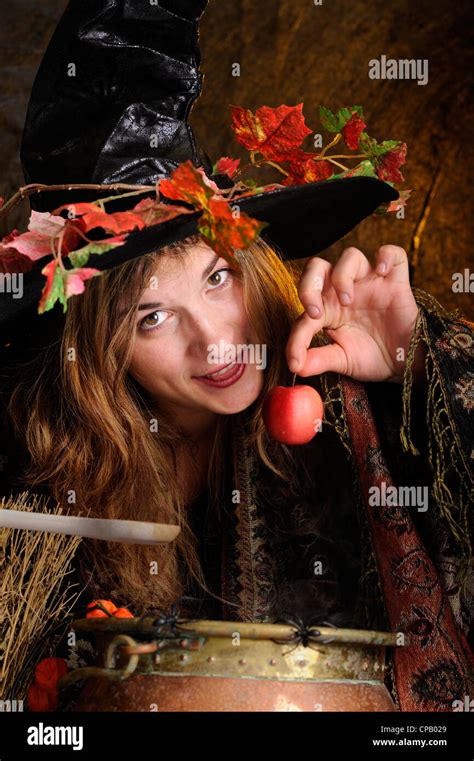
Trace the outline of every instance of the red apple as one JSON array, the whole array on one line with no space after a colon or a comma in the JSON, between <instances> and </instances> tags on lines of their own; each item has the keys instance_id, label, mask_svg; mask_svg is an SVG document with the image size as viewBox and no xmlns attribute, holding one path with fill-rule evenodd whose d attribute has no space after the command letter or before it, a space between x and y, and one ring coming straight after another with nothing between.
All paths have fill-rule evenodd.
<instances>
[{"instance_id":1,"label":"red apple","mask_svg":"<svg viewBox=\"0 0 474 761\"><path fill-rule=\"evenodd\" d=\"M274 439L282 443L292 445L308 443L320 429L324 414L324 405L320 395L315 389L307 385L296 385L291 387L276 386L269 391L264 401L262 410L263 418L268 434Z\"/></svg>"}]
</instances>

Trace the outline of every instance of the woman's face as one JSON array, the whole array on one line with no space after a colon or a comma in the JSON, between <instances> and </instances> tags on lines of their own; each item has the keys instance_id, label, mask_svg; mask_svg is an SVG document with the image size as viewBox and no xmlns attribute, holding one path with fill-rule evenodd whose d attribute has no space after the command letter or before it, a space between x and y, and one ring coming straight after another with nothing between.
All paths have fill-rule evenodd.
<instances>
[{"instance_id":1,"label":"woman's face","mask_svg":"<svg viewBox=\"0 0 474 761\"><path fill-rule=\"evenodd\" d=\"M157 259L157 269L141 297L135 322L133 355L128 373L157 399L160 410L185 431L197 435L204 434L216 419L216 414L235 414L245 409L255 401L263 386L263 369L247 360L255 354L248 350L243 352L243 362L239 362L239 346L256 345L257 339L244 308L242 284L233 274L226 260L218 257L212 249L202 243L188 248L183 260L165 256ZM225 379L209 384L201 377L214 373L229 363L229 356L237 359L227 385ZM222 347L216 358L215 346Z\"/></svg>"}]
</instances>

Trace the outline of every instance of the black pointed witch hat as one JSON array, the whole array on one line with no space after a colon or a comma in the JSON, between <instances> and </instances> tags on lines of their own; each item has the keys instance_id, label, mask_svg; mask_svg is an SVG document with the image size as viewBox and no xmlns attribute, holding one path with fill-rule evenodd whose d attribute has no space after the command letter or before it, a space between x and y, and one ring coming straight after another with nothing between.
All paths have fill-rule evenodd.
<instances>
[{"instance_id":1,"label":"black pointed witch hat","mask_svg":"<svg viewBox=\"0 0 474 761\"><path fill-rule=\"evenodd\" d=\"M59 185L67 183L154 185L188 159L197 168L201 167L220 189L233 185L227 174L212 174L212 165L206 153L199 148L187 117L201 90L203 76L199 70L198 22L208 0L159 0L141 3L137 0L70 0L47 48L32 88L21 146L21 159L26 182ZM396 189L376 177L358 176L287 186L239 198L240 211L267 224L261 235L277 245L285 259L316 255L346 234L380 206L400 197ZM87 265L103 271L197 232L200 211L187 212L128 234L124 243L104 253L91 255ZM0 349L25 338L32 321L60 322L60 309L37 316L36 310L45 279L41 272L44 262L40 259L30 271L24 273L22 298L14 299L10 293L0 293ZM83 189L54 191L29 196L32 209L39 212L50 211L60 205L94 200L104 192ZM129 209L136 199L122 198L115 202L120 209Z\"/></svg>"}]
</instances>

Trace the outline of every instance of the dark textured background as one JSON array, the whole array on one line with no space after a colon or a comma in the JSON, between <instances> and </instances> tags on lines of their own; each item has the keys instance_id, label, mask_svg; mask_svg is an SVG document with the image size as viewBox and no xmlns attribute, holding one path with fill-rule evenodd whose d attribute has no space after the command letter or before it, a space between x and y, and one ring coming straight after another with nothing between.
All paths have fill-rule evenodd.
<instances>
[{"instance_id":1,"label":"dark textured background","mask_svg":"<svg viewBox=\"0 0 474 761\"><path fill-rule=\"evenodd\" d=\"M370 259L384 242L402 245L410 255L412 285L427 289L449 308L459 307L468 318L474 319L474 294L452 292L452 274L474 266L471 237L473 211L471 182L473 172L471 118L468 112L469 73L474 67L468 31L473 25L468 0L427 0L388 2L377 0L324 0L320 7L307 0L211 0L201 22L202 69L205 76L202 96L192 110L191 121L199 140L214 162L220 155L244 156L229 127L229 103L255 109L261 106L295 105L303 100L307 125L319 133L317 114L321 103L333 109L346 105L363 104L369 133L378 139L399 139L408 143L407 165L402 169L406 179L405 187L414 189L403 220L370 218L324 254L332 261L348 243L359 246ZM0 149L0 194L6 199L23 181L19 161L19 142L31 85L45 47L67 2L63 0L19 0L2 4L2 27L0 43L1 84ZM390 58L428 58L430 79L425 87L408 80L369 80L368 61L384 54ZM29 212L26 204L8 219L8 226L25 224ZM232 77L232 63L240 63L241 77Z\"/></svg>"}]
</instances>

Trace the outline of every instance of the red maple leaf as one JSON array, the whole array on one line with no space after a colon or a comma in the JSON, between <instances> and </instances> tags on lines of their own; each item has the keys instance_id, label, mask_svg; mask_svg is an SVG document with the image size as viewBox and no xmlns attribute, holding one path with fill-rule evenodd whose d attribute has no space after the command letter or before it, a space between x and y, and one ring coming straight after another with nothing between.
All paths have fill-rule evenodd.
<instances>
[{"instance_id":1,"label":"red maple leaf","mask_svg":"<svg viewBox=\"0 0 474 761\"><path fill-rule=\"evenodd\" d=\"M18 253L23 255L33 261L39 259L52 253L52 249L54 238L60 234L64 234L65 221L62 217L54 216L48 212L38 212L32 209L28 225L28 231L20 233L16 230L13 231L3 239L0 245L0 252L15 249Z\"/></svg>"},{"instance_id":2,"label":"red maple leaf","mask_svg":"<svg viewBox=\"0 0 474 761\"><path fill-rule=\"evenodd\" d=\"M183 214L192 213L192 210L185 207L166 203L159 203L156 199L146 198L140 201L133 209L132 211L142 217L146 226L150 226L164 222L175 217Z\"/></svg>"},{"instance_id":3,"label":"red maple leaf","mask_svg":"<svg viewBox=\"0 0 474 761\"><path fill-rule=\"evenodd\" d=\"M299 147L306 136L312 132L306 125L302 111L303 103L293 106L282 105L276 108L261 106L254 114L249 109L245 109L238 106L231 106L232 128L238 141L250 151L259 151L265 158L277 161L286 161L291 154Z\"/></svg>"},{"instance_id":4,"label":"red maple leaf","mask_svg":"<svg viewBox=\"0 0 474 761\"><path fill-rule=\"evenodd\" d=\"M169 178L162 179L159 183L159 192L172 200L183 201L195 206L204 207L215 192L213 188L206 183L203 174L196 169L189 159L178 166L172 173Z\"/></svg>"},{"instance_id":5,"label":"red maple leaf","mask_svg":"<svg viewBox=\"0 0 474 761\"><path fill-rule=\"evenodd\" d=\"M188 160L176 168L170 177L159 181L159 192L173 200L180 200L192 205L197 209L203 211L198 228L201 233L208 241L209 245L213 250L232 264L233 248L247 248L266 224L254 219L243 213L235 214L228 201L215 192L208 178L193 166L192 162Z\"/></svg>"},{"instance_id":6,"label":"red maple leaf","mask_svg":"<svg viewBox=\"0 0 474 761\"><path fill-rule=\"evenodd\" d=\"M0 246L0 273L6 274L9 273L25 273L29 271L33 268L33 261L28 257L11 248Z\"/></svg>"},{"instance_id":7,"label":"red maple leaf","mask_svg":"<svg viewBox=\"0 0 474 761\"><path fill-rule=\"evenodd\" d=\"M107 213L101 210L96 204L90 203L77 203L73 204L67 204L60 207L52 213L57 214L65 209L80 219L80 226L83 231L87 232L97 227L101 227L107 232L113 233L117 235L121 233L129 232L137 228L140 229L144 227L145 223L141 216L131 211Z\"/></svg>"},{"instance_id":8,"label":"red maple leaf","mask_svg":"<svg viewBox=\"0 0 474 761\"><path fill-rule=\"evenodd\" d=\"M399 198L393 201L381 204L374 212L374 215L385 215L389 213L397 212L406 205L409 198L412 192L412 188L407 190L401 190L399 193Z\"/></svg>"},{"instance_id":9,"label":"red maple leaf","mask_svg":"<svg viewBox=\"0 0 474 761\"><path fill-rule=\"evenodd\" d=\"M9 249L15 249L21 254L34 261L52 253L51 242L51 236L45 235L39 232L32 231L28 231L15 237L9 244Z\"/></svg>"},{"instance_id":10,"label":"red maple leaf","mask_svg":"<svg viewBox=\"0 0 474 761\"><path fill-rule=\"evenodd\" d=\"M333 172L333 167L330 162L323 160L317 160L316 155L312 153L307 153L303 151L298 151L293 154L289 166L289 175L281 183L286 186L302 184L324 180L332 176Z\"/></svg>"},{"instance_id":11,"label":"red maple leaf","mask_svg":"<svg viewBox=\"0 0 474 761\"><path fill-rule=\"evenodd\" d=\"M390 150L381 157L375 159L376 167L376 172L379 178L388 182L404 182L404 178L398 167L405 165L407 148L406 142L401 144Z\"/></svg>"},{"instance_id":12,"label":"red maple leaf","mask_svg":"<svg viewBox=\"0 0 474 761\"><path fill-rule=\"evenodd\" d=\"M229 157L221 157L216 163L214 167L214 172L218 174L225 174L232 179L238 169L240 163L240 159L233 159Z\"/></svg>"},{"instance_id":13,"label":"red maple leaf","mask_svg":"<svg viewBox=\"0 0 474 761\"><path fill-rule=\"evenodd\" d=\"M244 249L248 247L266 224L250 217L243 212L236 216L234 211L225 199L211 198L208 209L203 215L200 221L199 230L209 239L209 244L215 252L230 262L234 256L234 248Z\"/></svg>"},{"instance_id":14,"label":"red maple leaf","mask_svg":"<svg viewBox=\"0 0 474 761\"><path fill-rule=\"evenodd\" d=\"M95 268L90 268L85 267L81 268L76 268L67 273L65 280L65 291L66 299L73 295L77 295L83 293L85 289L84 281L101 274L101 271Z\"/></svg>"},{"instance_id":15,"label":"red maple leaf","mask_svg":"<svg viewBox=\"0 0 474 761\"><path fill-rule=\"evenodd\" d=\"M350 119L346 122L345 126L341 130L344 141L347 147L351 150L355 150L359 149L359 140L361 134L367 125L356 111L354 111Z\"/></svg>"}]
</instances>

